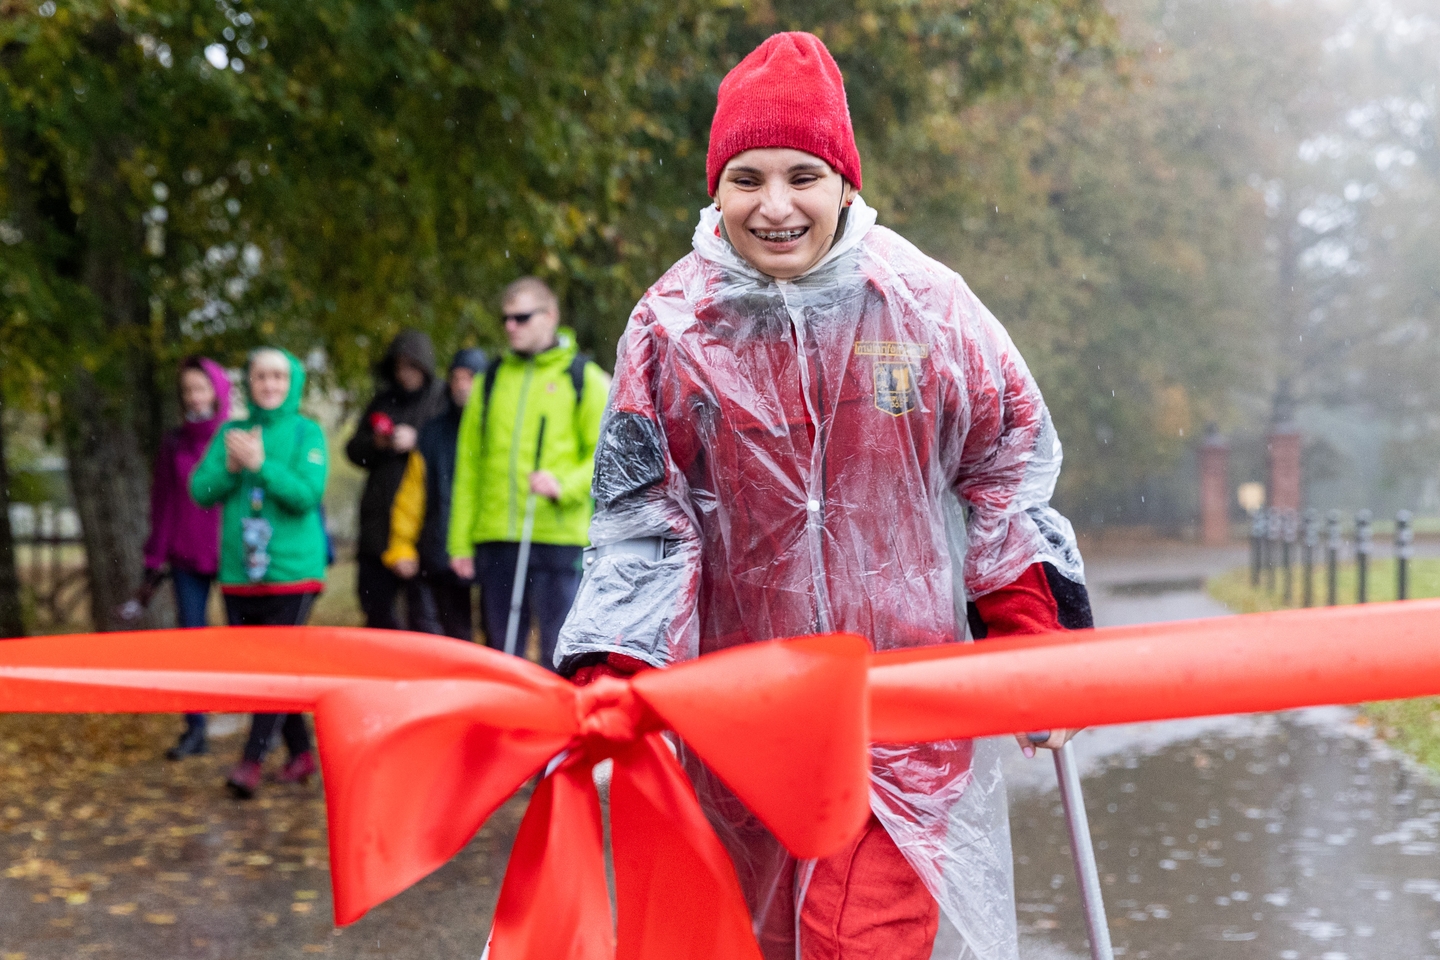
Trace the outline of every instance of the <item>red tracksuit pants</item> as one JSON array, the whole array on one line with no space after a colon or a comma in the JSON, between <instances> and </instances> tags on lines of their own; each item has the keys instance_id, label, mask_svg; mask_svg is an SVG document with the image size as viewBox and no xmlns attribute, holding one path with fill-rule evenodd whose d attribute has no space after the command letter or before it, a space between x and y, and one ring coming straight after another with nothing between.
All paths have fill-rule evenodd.
<instances>
[{"instance_id":1,"label":"red tracksuit pants","mask_svg":"<svg viewBox=\"0 0 1440 960\"><path fill-rule=\"evenodd\" d=\"M817 862L809 882L800 916L801 960L929 960L938 926L939 905L873 814L865 830L842 850Z\"/></svg>"}]
</instances>

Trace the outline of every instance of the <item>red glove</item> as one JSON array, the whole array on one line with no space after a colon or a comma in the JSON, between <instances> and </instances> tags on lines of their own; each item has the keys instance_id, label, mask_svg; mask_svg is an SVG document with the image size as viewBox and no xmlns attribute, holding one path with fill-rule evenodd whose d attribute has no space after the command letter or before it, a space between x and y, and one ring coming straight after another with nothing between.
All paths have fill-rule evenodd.
<instances>
[{"instance_id":1,"label":"red glove","mask_svg":"<svg viewBox=\"0 0 1440 960\"><path fill-rule=\"evenodd\" d=\"M604 676L626 679L646 669L653 669L649 663L623 654L610 652L604 661L582 667L571 678L573 683L578 686L585 686Z\"/></svg>"},{"instance_id":2,"label":"red glove","mask_svg":"<svg viewBox=\"0 0 1440 960\"><path fill-rule=\"evenodd\" d=\"M395 425L393 419L385 413L376 411L369 418L369 423L374 433L380 436L389 436L393 434Z\"/></svg>"}]
</instances>

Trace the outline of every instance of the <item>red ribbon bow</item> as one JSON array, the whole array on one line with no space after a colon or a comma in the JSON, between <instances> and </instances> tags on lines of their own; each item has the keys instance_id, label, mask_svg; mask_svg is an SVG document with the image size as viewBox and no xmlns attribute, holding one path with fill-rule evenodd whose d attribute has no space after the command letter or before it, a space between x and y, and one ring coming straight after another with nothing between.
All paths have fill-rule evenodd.
<instances>
[{"instance_id":1,"label":"red ribbon bow","mask_svg":"<svg viewBox=\"0 0 1440 960\"><path fill-rule=\"evenodd\" d=\"M584 960L760 957L734 869L661 732L673 729L798 858L825 856L854 836L869 815L865 684L867 644L858 637L842 635L751 645L624 681L608 678L581 689L521 660L479 646L396 632L333 628L218 628L36 638L0 643L0 702L7 711L314 711L325 779L336 918L345 924L432 872L462 848L499 804L560 754L558 766L536 789L518 834L497 909L491 948L495 959L572 957ZM601 811L590 768L604 758L614 759L610 807L619 924L613 931L603 861Z\"/></svg>"}]
</instances>

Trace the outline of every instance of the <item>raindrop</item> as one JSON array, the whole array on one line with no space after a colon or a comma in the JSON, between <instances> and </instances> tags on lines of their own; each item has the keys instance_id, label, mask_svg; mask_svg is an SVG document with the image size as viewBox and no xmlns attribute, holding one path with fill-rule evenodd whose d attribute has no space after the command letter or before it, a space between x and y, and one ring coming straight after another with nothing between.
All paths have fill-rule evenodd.
<instances>
[{"instance_id":1,"label":"raindrop","mask_svg":"<svg viewBox=\"0 0 1440 960\"><path fill-rule=\"evenodd\" d=\"M217 69L224 69L228 64L229 59L227 50L224 44L216 43L204 47L204 56L211 66Z\"/></svg>"}]
</instances>

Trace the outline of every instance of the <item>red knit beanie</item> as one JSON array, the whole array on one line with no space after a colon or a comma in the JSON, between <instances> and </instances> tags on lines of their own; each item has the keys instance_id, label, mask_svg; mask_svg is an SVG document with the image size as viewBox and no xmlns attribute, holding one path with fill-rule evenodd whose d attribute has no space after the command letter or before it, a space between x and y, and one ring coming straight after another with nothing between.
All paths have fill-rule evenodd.
<instances>
[{"instance_id":1,"label":"red knit beanie","mask_svg":"<svg viewBox=\"0 0 1440 960\"><path fill-rule=\"evenodd\" d=\"M723 168L734 156L753 148L793 148L822 158L857 189L861 188L861 166L840 70L819 37L803 32L789 32L772 35L731 70L720 85L707 156L708 195L715 196Z\"/></svg>"}]
</instances>

